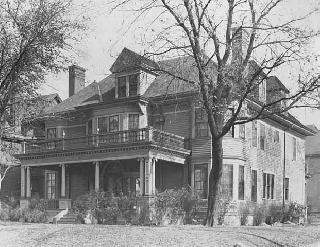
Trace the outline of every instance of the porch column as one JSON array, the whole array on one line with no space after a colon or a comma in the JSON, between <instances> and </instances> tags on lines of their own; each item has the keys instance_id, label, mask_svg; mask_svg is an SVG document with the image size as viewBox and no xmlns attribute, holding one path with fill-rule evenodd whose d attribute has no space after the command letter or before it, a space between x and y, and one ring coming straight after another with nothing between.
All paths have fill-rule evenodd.
<instances>
[{"instance_id":1,"label":"porch column","mask_svg":"<svg viewBox=\"0 0 320 247\"><path fill-rule=\"evenodd\" d=\"M99 163L97 160L95 163L95 191L98 191L99 189Z\"/></svg>"},{"instance_id":2,"label":"porch column","mask_svg":"<svg viewBox=\"0 0 320 247\"><path fill-rule=\"evenodd\" d=\"M66 194L66 190L65 189L66 183L65 178L66 180L65 169L65 164L61 164L61 197L64 198L65 198Z\"/></svg>"},{"instance_id":3,"label":"porch column","mask_svg":"<svg viewBox=\"0 0 320 247\"><path fill-rule=\"evenodd\" d=\"M157 161L154 157L152 160L152 170L151 168L152 172L152 176L151 174L152 178L152 193L154 196L156 192L155 181L155 169L156 161Z\"/></svg>"},{"instance_id":4,"label":"porch column","mask_svg":"<svg viewBox=\"0 0 320 247\"><path fill-rule=\"evenodd\" d=\"M151 158L152 157L149 157L145 158L145 194L150 196L155 194L155 159Z\"/></svg>"},{"instance_id":5,"label":"porch column","mask_svg":"<svg viewBox=\"0 0 320 247\"><path fill-rule=\"evenodd\" d=\"M27 169L27 173L26 184L26 197L29 198L31 197L31 185L30 181L31 183L30 179L31 181L30 174L30 167L25 168Z\"/></svg>"},{"instance_id":6,"label":"porch column","mask_svg":"<svg viewBox=\"0 0 320 247\"><path fill-rule=\"evenodd\" d=\"M138 160L140 164L140 196L143 196L145 192L144 179L145 181L144 172L144 158L142 158L138 159Z\"/></svg>"},{"instance_id":7,"label":"porch column","mask_svg":"<svg viewBox=\"0 0 320 247\"><path fill-rule=\"evenodd\" d=\"M25 167L21 166L21 198L25 198Z\"/></svg>"}]
</instances>

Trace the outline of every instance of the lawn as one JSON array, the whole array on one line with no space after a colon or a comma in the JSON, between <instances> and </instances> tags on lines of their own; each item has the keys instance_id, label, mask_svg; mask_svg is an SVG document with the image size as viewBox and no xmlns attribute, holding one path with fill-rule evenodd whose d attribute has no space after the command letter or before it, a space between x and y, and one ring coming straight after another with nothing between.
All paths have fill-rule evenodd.
<instances>
[{"instance_id":1,"label":"lawn","mask_svg":"<svg viewBox=\"0 0 320 247\"><path fill-rule=\"evenodd\" d=\"M320 226L296 226L274 227L217 227L209 228L202 226L178 226L156 227L122 226L90 225L64 225L42 224L24 224L20 223L0 222L0 246L104 246L233 246L238 243L243 244L240 246L304 246L311 243L317 246L316 242L320 240Z\"/></svg>"}]
</instances>

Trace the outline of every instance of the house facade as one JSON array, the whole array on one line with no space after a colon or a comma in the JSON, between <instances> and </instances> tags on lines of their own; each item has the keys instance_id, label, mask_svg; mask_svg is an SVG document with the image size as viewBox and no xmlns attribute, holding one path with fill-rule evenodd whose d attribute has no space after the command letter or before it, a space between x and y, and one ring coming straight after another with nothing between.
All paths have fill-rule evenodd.
<instances>
[{"instance_id":1,"label":"house facade","mask_svg":"<svg viewBox=\"0 0 320 247\"><path fill-rule=\"evenodd\" d=\"M208 179L211 167L211 139L204 111L199 103L199 96L197 91L192 85L183 80L175 80L166 74L156 72L159 65L170 65L187 78L194 78L195 74L192 68L192 60L188 57L164 61L156 63L125 48L111 67L111 75L84 88L85 69L73 65L69 69L69 98L51 108L36 120L44 123L46 136L44 140L26 142L22 153L17 155L21 162L21 206L25 206L30 198L35 197L48 199L50 207L62 209L71 207L72 201L92 190L102 190L111 192L115 195L126 194L133 194L137 196L139 205L152 205L152 200L156 192L189 185L201 198L206 199L208 190ZM236 203L247 202L272 204L293 201L305 204L305 137L314 133L289 114L284 114L235 126L223 140L223 173L221 181L221 188L224 196ZM273 86L281 87L277 78L269 77L259 91L259 96L266 100Z\"/></svg>"}]
</instances>

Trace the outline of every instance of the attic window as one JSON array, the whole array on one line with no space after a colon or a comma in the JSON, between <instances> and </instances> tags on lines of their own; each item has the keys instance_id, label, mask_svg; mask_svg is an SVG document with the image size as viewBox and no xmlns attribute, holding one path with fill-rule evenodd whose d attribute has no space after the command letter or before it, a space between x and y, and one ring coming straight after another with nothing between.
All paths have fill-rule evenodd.
<instances>
[{"instance_id":1,"label":"attic window","mask_svg":"<svg viewBox=\"0 0 320 247\"><path fill-rule=\"evenodd\" d=\"M119 77L118 80L118 98L121 98L126 97L126 78L124 75L123 77Z\"/></svg>"},{"instance_id":2,"label":"attic window","mask_svg":"<svg viewBox=\"0 0 320 247\"><path fill-rule=\"evenodd\" d=\"M139 74L130 74L132 75L118 77L118 98L130 97L131 96L136 96L138 92L138 86Z\"/></svg>"}]
</instances>

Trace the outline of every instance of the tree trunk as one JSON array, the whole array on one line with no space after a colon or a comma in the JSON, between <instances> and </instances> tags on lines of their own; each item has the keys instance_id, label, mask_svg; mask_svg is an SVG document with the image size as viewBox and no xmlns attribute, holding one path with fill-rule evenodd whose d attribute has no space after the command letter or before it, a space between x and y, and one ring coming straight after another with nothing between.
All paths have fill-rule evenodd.
<instances>
[{"instance_id":1,"label":"tree trunk","mask_svg":"<svg viewBox=\"0 0 320 247\"><path fill-rule=\"evenodd\" d=\"M209 226L213 226L216 200L218 195L219 182L222 174L223 156L222 142L222 138L216 139L212 138L212 168L210 172L209 178L209 182L208 203L207 216L205 221L205 225Z\"/></svg>"}]
</instances>

